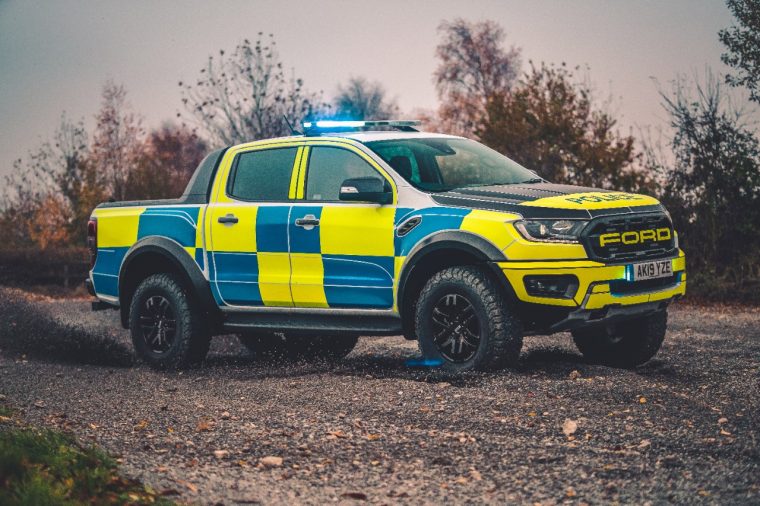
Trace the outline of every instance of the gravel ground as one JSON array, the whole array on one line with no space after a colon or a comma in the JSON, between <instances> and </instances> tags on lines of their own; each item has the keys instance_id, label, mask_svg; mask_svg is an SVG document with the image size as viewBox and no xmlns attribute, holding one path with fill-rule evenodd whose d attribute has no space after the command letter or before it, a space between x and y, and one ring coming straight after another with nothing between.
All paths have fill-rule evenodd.
<instances>
[{"instance_id":1,"label":"gravel ground","mask_svg":"<svg viewBox=\"0 0 760 506\"><path fill-rule=\"evenodd\" d=\"M405 361L416 356L416 345L399 338L365 338L341 364L262 364L252 361L233 337L215 338L206 366L181 373L160 373L135 364L128 335L119 327L115 311L90 313L87 300L34 300L17 291L0 289L0 394L30 422L70 430L84 441L93 441L121 458L122 472L181 502L282 504L368 501L374 503L670 503L760 503L760 316L757 309L679 305L671 310L669 333L661 353L637 370L621 370L584 363L567 334L527 338L518 370L447 378L434 371L405 368Z\"/></svg>"}]
</instances>

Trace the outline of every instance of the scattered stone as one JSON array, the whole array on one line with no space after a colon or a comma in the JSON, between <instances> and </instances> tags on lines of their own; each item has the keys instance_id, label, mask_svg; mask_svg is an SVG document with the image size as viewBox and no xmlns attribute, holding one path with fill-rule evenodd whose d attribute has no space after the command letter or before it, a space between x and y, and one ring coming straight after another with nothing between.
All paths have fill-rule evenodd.
<instances>
[{"instance_id":1,"label":"scattered stone","mask_svg":"<svg viewBox=\"0 0 760 506\"><path fill-rule=\"evenodd\" d=\"M280 467L283 465L283 458L276 456L267 456L260 459L260 463L263 467L267 468L271 468Z\"/></svg>"},{"instance_id":2,"label":"scattered stone","mask_svg":"<svg viewBox=\"0 0 760 506\"><path fill-rule=\"evenodd\" d=\"M566 419L563 424L562 427L563 432L566 436L570 436L574 434L578 429L578 425L576 421L570 419Z\"/></svg>"}]
</instances>

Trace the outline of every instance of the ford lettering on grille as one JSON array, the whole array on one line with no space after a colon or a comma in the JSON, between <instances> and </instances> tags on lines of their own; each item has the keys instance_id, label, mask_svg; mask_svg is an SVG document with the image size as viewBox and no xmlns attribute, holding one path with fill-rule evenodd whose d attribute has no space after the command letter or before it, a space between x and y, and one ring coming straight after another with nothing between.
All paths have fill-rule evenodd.
<instances>
[{"instance_id":1,"label":"ford lettering on grille","mask_svg":"<svg viewBox=\"0 0 760 506\"><path fill-rule=\"evenodd\" d=\"M675 254L676 250L674 232L669 218L663 213L645 213L620 216L601 217L592 221L583 233L582 241L588 253L590 258L607 262L661 258Z\"/></svg>"}]
</instances>

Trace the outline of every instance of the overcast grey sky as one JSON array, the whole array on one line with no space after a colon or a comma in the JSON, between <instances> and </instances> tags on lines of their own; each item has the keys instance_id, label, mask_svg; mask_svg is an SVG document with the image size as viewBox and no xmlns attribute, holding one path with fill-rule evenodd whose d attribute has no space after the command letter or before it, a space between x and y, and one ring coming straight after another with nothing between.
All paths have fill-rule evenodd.
<instances>
[{"instance_id":1,"label":"overcast grey sky","mask_svg":"<svg viewBox=\"0 0 760 506\"><path fill-rule=\"evenodd\" d=\"M494 20L506 28L508 43L522 47L525 60L590 65L590 77L601 97L613 96L624 128L660 125L664 121L653 77L665 84L679 73L703 72L706 65L722 72L717 31L733 22L722 0L614 1L487 1L423 1L405 0L293 2L289 1L194 1L0 0L0 176L10 170L11 162L52 134L63 111L73 118L84 117L90 126L99 104L100 87L109 77L127 86L131 104L150 128L174 116L181 106L177 81L195 77L209 54L234 47L242 38L255 38L258 31L275 34L285 66L293 68L311 90L324 90L328 97L339 83L354 75L381 81L404 110L436 107L436 96L431 78L435 65L436 27L442 19Z\"/></svg>"}]
</instances>

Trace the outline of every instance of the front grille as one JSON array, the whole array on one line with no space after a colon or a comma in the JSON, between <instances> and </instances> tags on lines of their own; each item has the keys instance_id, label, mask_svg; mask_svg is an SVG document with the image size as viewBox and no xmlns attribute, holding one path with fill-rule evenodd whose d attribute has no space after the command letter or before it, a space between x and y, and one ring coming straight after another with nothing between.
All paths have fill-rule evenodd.
<instances>
[{"instance_id":1,"label":"front grille","mask_svg":"<svg viewBox=\"0 0 760 506\"><path fill-rule=\"evenodd\" d=\"M663 213L646 213L617 216L607 216L593 219L583 232L580 238L590 259L611 263L629 261L639 261L667 257L676 253L675 235L669 218ZM660 241L646 240L628 244L621 242L609 243L602 246L600 242L600 237L605 234L623 234L627 232L639 232L643 230L656 230L666 228L670 231L670 239Z\"/></svg>"},{"instance_id":2,"label":"front grille","mask_svg":"<svg viewBox=\"0 0 760 506\"><path fill-rule=\"evenodd\" d=\"M610 293L617 296L649 292L661 290L676 286L680 281L681 273L679 272L667 277L647 280L636 281L618 280L609 281Z\"/></svg>"}]
</instances>

